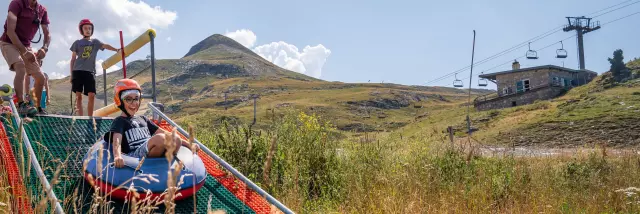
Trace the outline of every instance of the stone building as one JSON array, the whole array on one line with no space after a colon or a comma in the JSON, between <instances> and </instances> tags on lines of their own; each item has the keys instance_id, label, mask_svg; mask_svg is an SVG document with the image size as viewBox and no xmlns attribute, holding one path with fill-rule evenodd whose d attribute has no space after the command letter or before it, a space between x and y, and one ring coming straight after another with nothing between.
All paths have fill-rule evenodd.
<instances>
[{"instance_id":1,"label":"stone building","mask_svg":"<svg viewBox=\"0 0 640 214\"><path fill-rule=\"evenodd\" d=\"M554 98L560 96L569 89L576 86L580 86L588 83L596 77L598 73L587 70L576 70L552 65L548 65L525 68L520 68L519 62L515 61L512 65L512 70L480 75L480 77L497 84L497 92L479 97L474 100L474 105L476 109L481 110L497 109L529 104L533 103L537 100L545 100Z\"/></svg>"}]
</instances>

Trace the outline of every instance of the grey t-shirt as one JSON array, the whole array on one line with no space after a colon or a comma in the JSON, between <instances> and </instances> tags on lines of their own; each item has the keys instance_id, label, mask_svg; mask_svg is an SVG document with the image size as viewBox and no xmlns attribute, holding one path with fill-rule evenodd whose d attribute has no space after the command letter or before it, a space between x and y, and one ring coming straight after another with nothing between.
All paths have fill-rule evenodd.
<instances>
[{"instance_id":1,"label":"grey t-shirt","mask_svg":"<svg viewBox=\"0 0 640 214\"><path fill-rule=\"evenodd\" d=\"M72 45L70 49L71 51L76 53L76 58L75 62L73 66L73 70L77 70L86 71L90 72L94 74L96 73L95 64L98 50L105 50L102 48L103 44L100 40L96 39L86 40L88 39L80 39L75 41Z\"/></svg>"}]
</instances>

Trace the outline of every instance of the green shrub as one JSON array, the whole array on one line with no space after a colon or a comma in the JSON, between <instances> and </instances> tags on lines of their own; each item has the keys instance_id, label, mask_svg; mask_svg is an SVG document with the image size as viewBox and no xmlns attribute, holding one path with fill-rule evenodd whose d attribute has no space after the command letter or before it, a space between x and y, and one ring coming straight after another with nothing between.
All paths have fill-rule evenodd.
<instances>
[{"instance_id":1,"label":"green shrub","mask_svg":"<svg viewBox=\"0 0 640 214\"><path fill-rule=\"evenodd\" d=\"M233 126L226 122L218 130L200 130L196 135L211 150L237 169L251 180L262 186L266 190L276 196L283 196L287 194L297 194L296 197L306 200L304 203L315 206L318 204L313 201L327 199L338 199L341 188L341 180L340 163L337 157L337 141L332 134L336 130L328 123L321 123L315 115L308 115L302 112L294 111L289 111L282 117L275 119L271 126L262 130L252 130L246 125Z\"/></svg>"}]
</instances>

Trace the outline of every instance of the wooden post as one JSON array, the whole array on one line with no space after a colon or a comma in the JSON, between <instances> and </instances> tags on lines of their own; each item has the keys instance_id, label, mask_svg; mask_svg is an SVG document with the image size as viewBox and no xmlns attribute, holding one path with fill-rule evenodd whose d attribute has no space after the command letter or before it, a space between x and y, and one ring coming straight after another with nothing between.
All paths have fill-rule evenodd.
<instances>
[{"instance_id":1,"label":"wooden post","mask_svg":"<svg viewBox=\"0 0 640 214\"><path fill-rule=\"evenodd\" d=\"M449 126L447 129L447 130L449 134L450 141L452 146L454 145L454 132L452 126Z\"/></svg>"},{"instance_id":2,"label":"wooden post","mask_svg":"<svg viewBox=\"0 0 640 214\"><path fill-rule=\"evenodd\" d=\"M227 99L227 93L229 92L225 91L224 94L224 100L225 112L227 109L227 104L228 106Z\"/></svg>"}]
</instances>

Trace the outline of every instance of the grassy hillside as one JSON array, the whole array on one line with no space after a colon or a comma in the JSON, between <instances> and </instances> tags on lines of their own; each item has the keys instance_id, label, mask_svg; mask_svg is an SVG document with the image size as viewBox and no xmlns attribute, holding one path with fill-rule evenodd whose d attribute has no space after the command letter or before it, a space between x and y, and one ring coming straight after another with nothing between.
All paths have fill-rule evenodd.
<instances>
[{"instance_id":1,"label":"grassy hillside","mask_svg":"<svg viewBox=\"0 0 640 214\"><path fill-rule=\"evenodd\" d=\"M184 123L191 122L204 129L220 125L223 119L238 123L253 123L253 97L257 97L257 120L255 126L263 128L285 107L292 107L310 114L318 114L345 133L360 132L382 132L399 130L407 135L422 132L425 128L440 133L449 126L455 126L458 136L464 136L466 112L466 94L464 90L436 87L407 86L392 84L352 84L322 81L280 68L263 59L240 44L222 35L213 35L193 46L183 59L163 59L156 62L158 101L165 104L166 112L178 121ZM635 145L639 137L633 134L622 134L637 129L637 121L634 116L640 105L635 82L605 90L602 76L586 86L575 88L562 97L525 106L500 110L477 112L471 108L472 127L478 129L472 136L481 143L490 144L573 146L598 143L607 143L618 146ZM151 93L151 74L149 61L140 60L128 63L128 75L141 83L147 94ZM68 79L56 80L51 86L54 92L52 109L69 109ZM109 104L112 98L112 83L122 77L122 70L107 74L107 88ZM102 78L98 77L98 97L102 99ZM627 63L631 69L640 67L640 60ZM474 95L490 92L487 90L474 90ZM96 108L102 107L102 100L98 100Z\"/></svg>"},{"instance_id":2,"label":"grassy hillside","mask_svg":"<svg viewBox=\"0 0 640 214\"><path fill-rule=\"evenodd\" d=\"M390 84L349 84L317 80L275 67L270 71L255 69L250 63L266 63L240 49L236 44L220 44L220 38L191 49L195 51L182 59L158 60L158 79L159 101L165 104L167 112L184 126L193 125L198 139L249 178L296 212L305 213L600 213L638 213L640 209L639 187L640 157L634 149L639 142L640 124L637 116L640 111L640 80L635 80L611 86L603 75L587 85L572 89L562 97L529 105L499 110L477 111L471 108L471 121L474 128L472 144L504 148L512 146L545 147L599 147L585 152L575 149L568 155L540 156L483 156L466 142L465 119L467 111L465 91L448 88L407 86ZM150 74L143 60L129 63L129 73L142 83L147 93L150 89ZM8 188L0 168L0 211L7 211ZM253 112L252 95L259 95L256 125L250 126ZM65 80L59 80L53 86L60 92L53 96L64 99ZM447 126L454 126L456 133L453 146L448 142ZM109 74L107 84L120 77L118 72ZM612 153L610 147L631 147L628 151L617 148ZM638 66L640 61L632 61L627 66ZM474 94L488 92L474 89Z\"/></svg>"},{"instance_id":3,"label":"grassy hillside","mask_svg":"<svg viewBox=\"0 0 640 214\"><path fill-rule=\"evenodd\" d=\"M182 59L160 59L156 61L156 89L158 93L158 101L165 104L168 114L179 121L198 121L199 127L207 128L220 124L222 117L240 122L251 123L253 119L253 97L258 97L256 126L264 127L268 120L282 108L290 106L311 113L316 113L324 116L344 131L380 131L393 130L411 123L425 115L428 108L436 109L451 105L458 105L467 95L466 91L450 88L411 86L392 84L350 84L338 82L328 82L283 69L269 62L233 40L221 35L215 34L196 44ZM68 114L70 107L69 91L70 87L69 79L53 80L51 86L53 93L50 112ZM131 61L127 66L127 76L140 82L146 94L151 94L151 72L150 61L144 60ZM122 77L122 70L107 74L107 99L111 104L113 95L113 83ZM97 76L97 95L96 108L103 107L103 92L104 82L102 76ZM474 90L473 94L489 93L489 90ZM225 93L228 99L225 103Z\"/></svg>"},{"instance_id":4,"label":"grassy hillside","mask_svg":"<svg viewBox=\"0 0 640 214\"><path fill-rule=\"evenodd\" d=\"M612 147L636 147L640 142L640 121L637 116L640 111L640 79L633 80L608 88L606 78L607 72L586 85L572 89L564 95L555 99L544 101L539 101L533 104L498 110L482 111L471 110L472 126L478 130L473 133L473 137L477 142L490 145L570 147L592 146L605 144ZM455 106L445 110L432 112L429 118L417 123L409 125L401 130L407 136L426 130L432 130L436 132L444 132L447 126L453 126L457 131L457 136L462 137L466 136L466 107ZM628 67L640 64L640 60L629 62Z\"/></svg>"}]
</instances>

